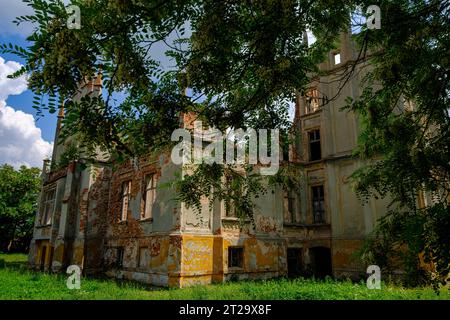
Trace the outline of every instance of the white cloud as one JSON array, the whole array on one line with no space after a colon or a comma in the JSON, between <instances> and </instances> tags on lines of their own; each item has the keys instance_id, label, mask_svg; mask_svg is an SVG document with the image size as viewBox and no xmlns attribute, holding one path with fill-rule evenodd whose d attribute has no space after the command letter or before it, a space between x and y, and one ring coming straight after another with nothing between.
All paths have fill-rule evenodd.
<instances>
[{"instance_id":1,"label":"white cloud","mask_svg":"<svg viewBox=\"0 0 450 320\"><path fill-rule=\"evenodd\" d=\"M5 60L0 56L0 101L6 101L9 95L19 95L27 89L27 81L25 76L15 79L10 79L6 77L13 73L21 68L21 65L18 63L13 61L9 61L5 63Z\"/></svg>"},{"instance_id":2,"label":"white cloud","mask_svg":"<svg viewBox=\"0 0 450 320\"><path fill-rule=\"evenodd\" d=\"M53 144L46 141L42 138L41 130L37 127L34 119L32 115L19 110L15 110L6 104L6 100L9 95L17 95L23 93L27 88L27 81L25 77L14 79L8 79L7 76L21 67L18 63L9 61L5 63L4 59L0 57L0 164L7 163L17 167L21 165L41 167L43 159L51 155Z\"/></svg>"}]
</instances>

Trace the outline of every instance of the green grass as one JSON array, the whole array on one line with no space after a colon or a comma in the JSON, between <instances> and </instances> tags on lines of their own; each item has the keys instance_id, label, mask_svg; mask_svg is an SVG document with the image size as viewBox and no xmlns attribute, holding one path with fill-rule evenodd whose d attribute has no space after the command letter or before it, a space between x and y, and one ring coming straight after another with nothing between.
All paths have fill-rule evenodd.
<instances>
[{"instance_id":1,"label":"green grass","mask_svg":"<svg viewBox=\"0 0 450 320\"><path fill-rule=\"evenodd\" d=\"M297 299L308 300L312 299L339 300L355 300L368 299L372 300L387 299L450 299L449 291L444 288L438 296L431 288L404 289L404 288L383 285L381 290L368 290L363 282L356 284L349 281L337 281L331 280L323 281L299 279L293 280L279 279L275 280L251 282L238 282L216 285L200 286L183 289L171 289L151 290L140 284L127 282L120 283L109 279L105 280L88 278L81 278L81 290L69 290L66 286L66 274L49 274L30 271L26 269L26 256L18 254L5 255L0 253L0 259L5 261L4 268L0 262L0 299L99 299L153 299L157 300L180 299L198 300L203 299L245 300L262 299L283 299L288 300Z\"/></svg>"}]
</instances>

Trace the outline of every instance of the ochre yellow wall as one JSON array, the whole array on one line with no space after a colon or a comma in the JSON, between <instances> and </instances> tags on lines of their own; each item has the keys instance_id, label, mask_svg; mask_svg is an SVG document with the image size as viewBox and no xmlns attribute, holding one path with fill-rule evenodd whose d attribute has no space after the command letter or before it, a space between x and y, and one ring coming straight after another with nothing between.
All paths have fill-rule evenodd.
<instances>
[{"instance_id":1,"label":"ochre yellow wall","mask_svg":"<svg viewBox=\"0 0 450 320\"><path fill-rule=\"evenodd\" d=\"M285 255L284 246L278 242L270 240L259 239L252 237L242 239L217 235L182 235L182 255L180 279L180 286L185 287L197 284L205 284L223 282L227 276L229 277L234 274L239 277L243 277L250 279L266 278L266 275L283 275L286 271L285 264L279 262ZM234 268L229 271L228 264L228 246L239 246L244 248L244 255L243 268Z\"/></svg>"},{"instance_id":2,"label":"ochre yellow wall","mask_svg":"<svg viewBox=\"0 0 450 320\"><path fill-rule=\"evenodd\" d=\"M44 268L47 269L50 267L51 261L50 262L51 256L52 247L47 239L42 241L38 241L37 244L37 254L35 257L35 265L39 267L41 266L41 258L44 248L46 248L46 250L44 260Z\"/></svg>"}]
</instances>

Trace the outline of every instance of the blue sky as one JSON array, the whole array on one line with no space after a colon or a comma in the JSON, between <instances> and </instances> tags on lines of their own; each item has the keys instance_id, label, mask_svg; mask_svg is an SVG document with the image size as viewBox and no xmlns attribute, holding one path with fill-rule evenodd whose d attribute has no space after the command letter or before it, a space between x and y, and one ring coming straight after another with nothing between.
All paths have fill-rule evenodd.
<instances>
[{"instance_id":1,"label":"blue sky","mask_svg":"<svg viewBox=\"0 0 450 320\"><path fill-rule=\"evenodd\" d=\"M27 45L26 37L31 30L31 27L26 25L22 26L17 26L11 22L15 18L16 14L29 13L30 11L24 5L20 4L21 0L0 0L0 7L10 7L12 3L18 2L19 4L13 4L14 10L6 10L5 14L0 14L0 19L4 21L0 25L0 43L11 43L26 47ZM33 93L29 90L27 90L19 95L10 95L7 100L7 104L17 110L21 110L34 116L36 120L36 125L41 129L44 140L49 141L53 141L55 132L56 120L56 115L46 114L44 118L37 119L35 110L32 107ZM11 54L1 54L0 56L7 61L14 61L22 64L24 63L23 59Z\"/></svg>"},{"instance_id":2,"label":"blue sky","mask_svg":"<svg viewBox=\"0 0 450 320\"><path fill-rule=\"evenodd\" d=\"M19 57L8 54L0 54L0 165L4 163L12 164L16 167L22 165L42 167L42 159L50 156L53 142L56 123L55 115L46 114L43 118L37 119L36 112L32 107L33 94L27 87L26 78L12 80L7 79L7 75L16 70L24 63ZM0 43L11 43L27 47L26 37L32 32L32 27L28 25L17 26L11 22L19 15L30 14L30 9L20 0L0 0Z\"/></svg>"},{"instance_id":3,"label":"blue sky","mask_svg":"<svg viewBox=\"0 0 450 320\"><path fill-rule=\"evenodd\" d=\"M33 93L26 89L26 78L16 82L7 78L7 70L11 73L17 70L25 62L16 56L8 54L0 54L0 164L9 163L17 167L23 164L30 166L36 166L41 167L43 158L51 156L51 150L54 138L56 123L56 115L46 114L38 119L35 111L32 107ZM0 0L0 43L10 43L27 47L26 37L32 32L32 25L28 24L16 25L11 22L18 16L32 14L32 10L20 0ZM161 61L165 69L173 65L163 53L168 49L163 43L157 43L151 53L153 57ZM117 94L120 101L123 95Z\"/></svg>"}]
</instances>

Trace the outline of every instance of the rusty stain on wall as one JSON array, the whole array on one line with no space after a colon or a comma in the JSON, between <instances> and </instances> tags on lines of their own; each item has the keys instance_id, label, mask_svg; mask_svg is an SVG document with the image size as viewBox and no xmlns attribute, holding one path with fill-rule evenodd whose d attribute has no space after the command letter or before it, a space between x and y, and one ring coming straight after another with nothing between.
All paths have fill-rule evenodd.
<instances>
[{"instance_id":1,"label":"rusty stain on wall","mask_svg":"<svg viewBox=\"0 0 450 320\"><path fill-rule=\"evenodd\" d=\"M236 218L226 217L222 205L209 206L208 200L203 199L201 213L175 201L175 191L170 188L158 188L163 184L172 181L184 168L171 163L169 154L144 157L135 161L129 161L112 168L104 163L105 159L99 158L97 163L71 162L69 166L55 172L44 172L42 179L42 194L51 188L57 188L52 223L44 226L36 220L29 256L30 264L36 268L64 272L68 265L77 264L87 273L103 273L112 277L140 281L159 286L185 287L195 284L218 283L229 280L264 279L289 275L294 271L306 274L320 270L335 276L356 277L364 270L359 262L352 259L352 254L361 247L363 240L372 229L376 220L385 213L386 204L380 201L371 200L368 206L362 207L345 179L362 163L351 157L358 133L358 121L355 115L341 111L346 96L342 96L312 113L308 111L307 100L298 94L294 127L297 139L290 151L290 160L304 165L305 180L301 190L296 190L294 209L290 209L283 190L276 189L256 201L255 224L240 225ZM338 83L332 81L356 56L348 34L341 37L341 65L333 66L331 59L319 66L329 74L312 81L311 86L332 97L338 89ZM142 219L140 214L144 211L145 176L153 173L157 179L157 189L150 219ZM309 130L320 130L322 160L309 162L308 134ZM316 223L313 218L313 186L323 186L324 221ZM131 180L131 190L125 219L122 219L122 184ZM344 89L345 95L354 96L360 93L360 79L351 79ZM101 88L98 81L83 86L82 94L98 94ZM241 248L243 253L242 265L230 266L230 255ZM54 161L63 153L64 145L55 144Z\"/></svg>"}]
</instances>

